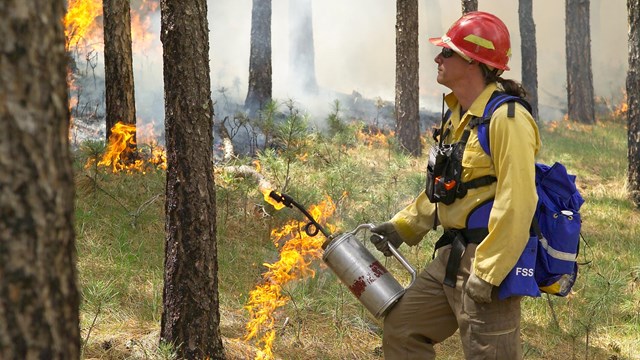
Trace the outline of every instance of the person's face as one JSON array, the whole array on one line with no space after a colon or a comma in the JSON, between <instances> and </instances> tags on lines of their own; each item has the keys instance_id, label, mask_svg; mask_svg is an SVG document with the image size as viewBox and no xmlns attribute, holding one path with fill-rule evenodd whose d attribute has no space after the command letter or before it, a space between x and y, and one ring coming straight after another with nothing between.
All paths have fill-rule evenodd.
<instances>
[{"instance_id":1,"label":"person's face","mask_svg":"<svg viewBox=\"0 0 640 360\"><path fill-rule=\"evenodd\" d=\"M437 82L451 89L458 83L464 80L468 66L470 62L451 49L443 46L442 51L433 59L437 64Z\"/></svg>"}]
</instances>

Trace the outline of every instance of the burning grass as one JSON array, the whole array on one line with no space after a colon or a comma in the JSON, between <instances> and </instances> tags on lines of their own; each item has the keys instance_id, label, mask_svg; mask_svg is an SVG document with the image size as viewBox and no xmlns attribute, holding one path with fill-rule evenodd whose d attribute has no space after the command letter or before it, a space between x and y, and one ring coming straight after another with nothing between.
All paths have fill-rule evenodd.
<instances>
[{"instance_id":1,"label":"burning grass","mask_svg":"<svg viewBox=\"0 0 640 360\"><path fill-rule=\"evenodd\" d=\"M262 264L268 269L263 275L263 281L249 295L249 300L245 308L249 312L250 320L247 324L245 339L249 340L261 336L259 342L263 345L255 359L273 359L272 349L276 334L274 312L279 308L285 305L291 298L283 293L284 286L293 281L298 281L315 276L315 272L311 266L314 260L321 258L322 254L321 246L325 240L322 236L314 237L302 230L306 225L294 220L280 229L274 229L271 234L275 245L280 248L280 259L274 263L268 263ZM335 206L332 200L329 198L318 205L312 206L310 213L315 220L324 223L332 216L335 210Z\"/></svg>"},{"instance_id":2,"label":"burning grass","mask_svg":"<svg viewBox=\"0 0 640 360\"><path fill-rule=\"evenodd\" d=\"M154 137L150 126L142 127L148 129L141 131L138 135L139 138L145 139L146 144L138 147L135 140L138 129L135 124L125 124L118 121L111 130L111 134L105 152L99 156L89 156L83 168L96 170L101 167L108 168L113 173L125 172L129 173L134 172L146 173L146 172L154 169L161 170L166 170L167 166L166 159L166 153L163 147L158 144Z\"/></svg>"}]
</instances>

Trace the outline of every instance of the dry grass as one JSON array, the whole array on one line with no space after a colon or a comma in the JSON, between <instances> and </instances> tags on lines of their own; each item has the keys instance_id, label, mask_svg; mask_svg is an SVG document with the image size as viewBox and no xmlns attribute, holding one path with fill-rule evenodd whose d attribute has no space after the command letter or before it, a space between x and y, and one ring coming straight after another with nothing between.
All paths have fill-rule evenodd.
<instances>
[{"instance_id":1,"label":"dry grass","mask_svg":"<svg viewBox=\"0 0 640 360\"><path fill-rule=\"evenodd\" d=\"M545 149L541 158L546 162L560 160L578 175L579 185L587 202L582 210L584 234L591 246L582 250L593 262L583 267L573 295L566 299L554 298L551 306L545 298L524 300L522 334L526 359L553 359L582 358L597 359L640 359L640 255L637 251L639 212L629 204L625 188L625 163L624 126L613 123L590 127L566 128L560 126L542 132ZM82 322L83 338L92 330L83 355L88 359L170 359L171 350L157 346L161 306L164 228L163 199L159 199L137 218L133 228L130 213L164 188L163 173L142 175L99 175L97 184L106 191L92 191L90 185L78 192L77 216L80 281L83 291ZM291 166L288 193L305 206L317 203L328 193L336 200L337 208L332 221L340 231L350 230L360 223L385 221L422 189L425 158L413 159L400 154L378 139L374 141L360 137L355 143L335 147L330 140L317 138L305 149L307 156L298 158ZM253 359L260 347L253 341L243 341L248 314L243 308L249 292L258 284L265 269L262 264L278 260L278 252L268 234L299 214L291 208L277 211L265 204L251 179L218 178L218 228L221 330L228 359ZM273 351L278 359L381 359L381 324L368 313L321 263L315 259L316 276L292 283L285 288L292 301L275 312L277 334ZM418 247L400 249L418 269L429 261L436 234L431 234ZM266 154L261 157L264 175L276 185L283 185L284 178L282 159ZM436 346L440 359L463 359L459 338L455 336ZM406 278L401 267L390 260L385 265L404 282ZM114 198L125 203L126 211ZM85 181L82 169L77 176ZM239 160L251 165L251 159Z\"/></svg>"}]
</instances>

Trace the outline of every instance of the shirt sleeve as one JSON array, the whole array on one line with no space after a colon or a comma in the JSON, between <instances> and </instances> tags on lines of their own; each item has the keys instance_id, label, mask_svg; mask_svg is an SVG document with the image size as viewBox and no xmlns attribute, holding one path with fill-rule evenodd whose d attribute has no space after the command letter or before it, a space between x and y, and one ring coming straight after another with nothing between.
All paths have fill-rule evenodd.
<instances>
[{"instance_id":1,"label":"shirt sleeve","mask_svg":"<svg viewBox=\"0 0 640 360\"><path fill-rule=\"evenodd\" d=\"M397 232L408 245L415 245L419 243L427 232L434 227L435 217L435 204L431 203L423 191L413 202L395 215L391 220Z\"/></svg>"},{"instance_id":2,"label":"shirt sleeve","mask_svg":"<svg viewBox=\"0 0 640 360\"><path fill-rule=\"evenodd\" d=\"M489 235L477 246L474 264L474 271L477 276L496 286L500 284L513 267L522 253L529 237L529 231L537 202L537 195L535 185L535 156L540 145L538 130L534 120L522 105L516 104L515 117L508 118L507 113L508 104L505 104L495 111L489 126L489 134L491 154L497 178L496 193L488 224Z\"/></svg>"}]
</instances>

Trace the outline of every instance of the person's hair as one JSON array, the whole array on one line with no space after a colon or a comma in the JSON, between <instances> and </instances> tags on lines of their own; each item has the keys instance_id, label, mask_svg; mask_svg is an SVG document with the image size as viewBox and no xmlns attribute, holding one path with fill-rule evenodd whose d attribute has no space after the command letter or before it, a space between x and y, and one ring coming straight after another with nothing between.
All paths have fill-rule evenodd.
<instances>
[{"instance_id":1,"label":"person's hair","mask_svg":"<svg viewBox=\"0 0 640 360\"><path fill-rule=\"evenodd\" d=\"M519 83L511 79L505 79L501 77L498 73L500 69L491 69L486 65L482 63L479 63L480 67L482 71L485 84L488 84L494 82L498 82L503 89L505 93L510 94L508 95L518 96L522 98L526 97L527 93L523 86Z\"/></svg>"}]
</instances>

